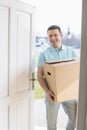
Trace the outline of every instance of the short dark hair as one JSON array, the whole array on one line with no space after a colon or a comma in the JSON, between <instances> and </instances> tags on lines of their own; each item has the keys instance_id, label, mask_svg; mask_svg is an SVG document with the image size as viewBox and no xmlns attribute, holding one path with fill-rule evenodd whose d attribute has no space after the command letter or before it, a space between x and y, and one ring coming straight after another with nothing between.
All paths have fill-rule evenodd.
<instances>
[{"instance_id":1,"label":"short dark hair","mask_svg":"<svg viewBox=\"0 0 87 130\"><path fill-rule=\"evenodd\" d=\"M55 25L52 25L48 27L47 32L50 30L57 29L58 29L61 34L61 28L59 26Z\"/></svg>"}]
</instances>

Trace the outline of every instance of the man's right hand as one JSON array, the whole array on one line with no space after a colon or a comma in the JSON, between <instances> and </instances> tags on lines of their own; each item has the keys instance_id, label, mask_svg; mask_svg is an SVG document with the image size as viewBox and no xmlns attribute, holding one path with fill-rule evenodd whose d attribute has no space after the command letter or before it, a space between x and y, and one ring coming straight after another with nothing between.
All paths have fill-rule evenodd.
<instances>
[{"instance_id":1,"label":"man's right hand","mask_svg":"<svg viewBox=\"0 0 87 130\"><path fill-rule=\"evenodd\" d=\"M44 78L42 77L44 76L43 67L38 67L37 76L37 78L41 86L47 95L47 96L49 100L50 101L54 101L54 96L55 96L53 92L50 90L49 89L47 84Z\"/></svg>"},{"instance_id":2,"label":"man's right hand","mask_svg":"<svg viewBox=\"0 0 87 130\"><path fill-rule=\"evenodd\" d=\"M54 97L55 97L54 93L52 91L48 90L46 93L49 101L54 101Z\"/></svg>"}]
</instances>

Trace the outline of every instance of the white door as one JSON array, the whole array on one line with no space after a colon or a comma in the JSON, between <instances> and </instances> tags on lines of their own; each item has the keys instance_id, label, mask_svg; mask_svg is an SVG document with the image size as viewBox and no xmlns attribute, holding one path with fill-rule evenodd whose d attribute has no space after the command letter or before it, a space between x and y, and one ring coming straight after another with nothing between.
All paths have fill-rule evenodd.
<instances>
[{"instance_id":1,"label":"white door","mask_svg":"<svg viewBox=\"0 0 87 130\"><path fill-rule=\"evenodd\" d=\"M24 4L15 0L0 0L0 130L33 130L34 124L33 126L34 101L34 93L32 87L33 82L29 79L32 79L33 67L33 57L34 51L33 49L35 41L34 40L34 35L35 29L34 25L35 19L34 21L35 15L35 8L26 4Z\"/></svg>"}]
</instances>

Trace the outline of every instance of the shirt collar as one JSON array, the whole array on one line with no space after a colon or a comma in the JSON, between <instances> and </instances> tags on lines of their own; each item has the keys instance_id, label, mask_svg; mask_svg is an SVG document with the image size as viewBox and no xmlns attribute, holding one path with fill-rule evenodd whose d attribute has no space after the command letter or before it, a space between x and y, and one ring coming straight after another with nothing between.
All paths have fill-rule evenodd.
<instances>
[{"instance_id":1,"label":"shirt collar","mask_svg":"<svg viewBox=\"0 0 87 130\"><path fill-rule=\"evenodd\" d=\"M60 51L59 49L55 48L51 45L50 44L50 49L54 51L57 51L55 50ZM65 50L65 45L62 45L62 49L60 50Z\"/></svg>"}]
</instances>

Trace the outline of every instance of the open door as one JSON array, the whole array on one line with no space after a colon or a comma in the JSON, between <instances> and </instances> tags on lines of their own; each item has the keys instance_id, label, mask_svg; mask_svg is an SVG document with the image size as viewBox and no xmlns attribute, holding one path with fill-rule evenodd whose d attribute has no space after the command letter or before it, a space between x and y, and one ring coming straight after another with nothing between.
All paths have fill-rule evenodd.
<instances>
[{"instance_id":1,"label":"open door","mask_svg":"<svg viewBox=\"0 0 87 130\"><path fill-rule=\"evenodd\" d=\"M34 97L33 84L32 77L33 71L34 45L35 41L34 40L34 35L35 29L34 24L35 20L35 7L19 2L15 0L0 0L0 130L33 130L34 128L33 122L34 104Z\"/></svg>"}]
</instances>

